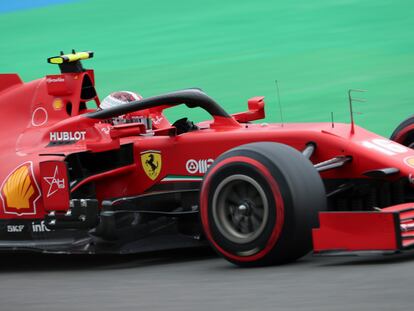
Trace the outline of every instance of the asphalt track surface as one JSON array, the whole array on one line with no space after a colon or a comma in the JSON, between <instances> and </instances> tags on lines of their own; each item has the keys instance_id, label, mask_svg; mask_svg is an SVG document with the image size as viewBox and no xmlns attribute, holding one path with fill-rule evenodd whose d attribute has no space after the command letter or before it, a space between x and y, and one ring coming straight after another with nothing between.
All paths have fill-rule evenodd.
<instances>
[{"instance_id":1,"label":"asphalt track surface","mask_svg":"<svg viewBox=\"0 0 414 311\"><path fill-rule=\"evenodd\" d=\"M327 258L308 256L295 263L283 266L249 269L238 268L217 257L208 249L190 249L158 252L128 256L66 256L27 254L2 254L0 273L0 311L43 310L180 310L317 310L411 310L414 302L413 292L414 280L414 252L396 256L360 258L355 257Z\"/></svg>"}]
</instances>

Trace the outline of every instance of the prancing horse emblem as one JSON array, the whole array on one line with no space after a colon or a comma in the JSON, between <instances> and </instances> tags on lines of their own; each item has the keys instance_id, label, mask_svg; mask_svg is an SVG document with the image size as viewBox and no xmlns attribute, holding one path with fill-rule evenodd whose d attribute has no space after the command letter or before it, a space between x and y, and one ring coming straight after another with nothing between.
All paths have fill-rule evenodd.
<instances>
[{"instance_id":1,"label":"prancing horse emblem","mask_svg":"<svg viewBox=\"0 0 414 311\"><path fill-rule=\"evenodd\" d=\"M141 161L143 169L146 174L151 180L155 180L159 175L161 170L162 164L162 162L161 151L149 150L148 151L142 152L141 155Z\"/></svg>"}]
</instances>

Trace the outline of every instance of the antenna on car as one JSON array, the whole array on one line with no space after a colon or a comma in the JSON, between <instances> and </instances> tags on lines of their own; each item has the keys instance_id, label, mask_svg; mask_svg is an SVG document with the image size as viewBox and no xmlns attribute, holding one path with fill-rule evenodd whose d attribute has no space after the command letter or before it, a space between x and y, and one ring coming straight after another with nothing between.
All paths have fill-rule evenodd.
<instances>
[{"instance_id":1,"label":"antenna on car","mask_svg":"<svg viewBox=\"0 0 414 311\"><path fill-rule=\"evenodd\" d=\"M333 129L334 127L334 112L331 112L331 125Z\"/></svg>"},{"instance_id":2,"label":"antenna on car","mask_svg":"<svg viewBox=\"0 0 414 311\"><path fill-rule=\"evenodd\" d=\"M352 92L367 92L366 90L356 89L349 89L348 92L349 106L350 110L351 124L351 134L354 134L355 130L354 125L354 117L353 106L353 102L366 102L366 100L365 99L357 98L353 98L352 96Z\"/></svg>"},{"instance_id":3,"label":"antenna on car","mask_svg":"<svg viewBox=\"0 0 414 311\"><path fill-rule=\"evenodd\" d=\"M279 108L281 123L282 128L284 126L284 122L283 118L281 102L280 97L279 87L278 84L278 80L275 80L276 87L277 93L277 97Z\"/></svg>"}]
</instances>

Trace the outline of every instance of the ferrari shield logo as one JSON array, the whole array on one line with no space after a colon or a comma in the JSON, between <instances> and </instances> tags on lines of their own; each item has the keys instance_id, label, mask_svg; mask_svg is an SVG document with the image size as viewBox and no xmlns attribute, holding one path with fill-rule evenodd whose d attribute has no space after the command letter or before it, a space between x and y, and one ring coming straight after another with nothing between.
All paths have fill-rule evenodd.
<instances>
[{"instance_id":1,"label":"ferrari shield logo","mask_svg":"<svg viewBox=\"0 0 414 311\"><path fill-rule=\"evenodd\" d=\"M141 155L141 161L143 169L146 174L151 180L155 180L159 175L161 170L162 164L162 162L161 151L149 150L148 151L142 152Z\"/></svg>"}]
</instances>

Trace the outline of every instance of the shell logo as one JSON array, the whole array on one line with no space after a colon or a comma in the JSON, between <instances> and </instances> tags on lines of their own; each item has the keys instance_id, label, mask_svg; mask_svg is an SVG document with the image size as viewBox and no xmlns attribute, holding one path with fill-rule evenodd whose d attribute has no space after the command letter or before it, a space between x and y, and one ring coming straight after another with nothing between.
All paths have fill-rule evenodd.
<instances>
[{"instance_id":1,"label":"shell logo","mask_svg":"<svg viewBox=\"0 0 414 311\"><path fill-rule=\"evenodd\" d=\"M32 215L36 213L36 203L40 196L40 190L34 178L32 162L26 162L18 167L10 174L6 178L1 188L0 196L2 203L4 212L7 214L28 215Z\"/></svg>"},{"instance_id":2,"label":"shell logo","mask_svg":"<svg viewBox=\"0 0 414 311\"><path fill-rule=\"evenodd\" d=\"M409 166L414 168L414 156L409 156L411 157L406 157L404 160L405 164L407 164Z\"/></svg>"},{"instance_id":3,"label":"shell logo","mask_svg":"<svg viewBox=\"0 0 414 311\"><path fill-rule=\"evenodd\" d=\"M62 99L58 98L56 98L53 102L53 108L55 111L59 111L63 109L63 103Z\"/></svg>"}]
</instances>

